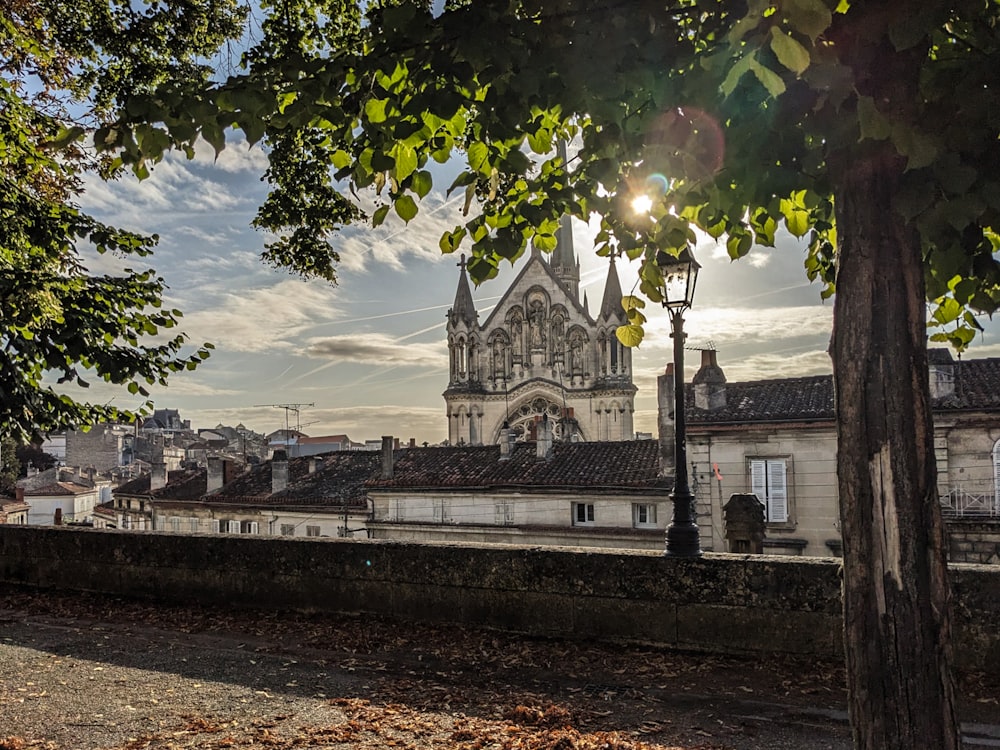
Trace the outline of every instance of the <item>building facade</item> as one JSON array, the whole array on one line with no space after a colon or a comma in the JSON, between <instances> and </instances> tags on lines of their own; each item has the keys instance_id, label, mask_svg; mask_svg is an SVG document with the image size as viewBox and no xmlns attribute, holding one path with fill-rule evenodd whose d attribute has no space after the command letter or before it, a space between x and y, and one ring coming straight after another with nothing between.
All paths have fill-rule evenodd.
<instances>
[{"instance_id":1,"label":"building facade","mask_svg":"<svg viewBox=\"0 0 1000 750\"><path fill-rule=\"evenodd\" d=\"M583 441L621 441L633 438L634 387L631 350L620 343L614 331L627 320L621 304L622 294L613 257L610 264L602 302L596 317L589 312L586 294L581 301L579 265L574 252L570 219L564 218L557 233L557 245L548 261L534 247L526 264L486 319L481 323L473 301L463 255L454 304L447 314L449 381L444 393L451 445L494 445L506 423L519 440L532 439L534 426L544 415L553 420L556 439Z\"/></svg>"},{"instance_id":2,"label":"building facade","mask_svg":"<svg viewBox=\"0 0 1000 750\"><path fill-rule=\"evenodd\" d=\"M713 351L705 351L700 369L687 391L687 448L704 550L726 551L723 506L734 493L754 493L764 503L766 525L765 552L813 555L839 555L842 547L837 482L837 440L832 376L827 375L734 383L727 383ZM999 563L1000 538L1000 358L954 361L947 350L931 350L929 374L932 398L939 495L948 529L953 560ZM968 521L976 523L975 539L959 527Z\"/></svg>"}]
</instances>

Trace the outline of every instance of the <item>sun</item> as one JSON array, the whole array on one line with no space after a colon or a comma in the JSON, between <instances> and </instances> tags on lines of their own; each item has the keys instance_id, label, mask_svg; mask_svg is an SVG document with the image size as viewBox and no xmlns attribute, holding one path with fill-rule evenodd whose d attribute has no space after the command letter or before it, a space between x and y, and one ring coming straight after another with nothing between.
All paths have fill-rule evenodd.
<instances>
[{"instance_id":1,"label":"sun","mask_svg":"<svg viewBox=\"0 0 1000 750\"><path fill-rule=\"evenodd\" d=\"M653 204L652 198L647 194L641 194L634 197L631 202L631 208L634 214L645 216L648 215L652 208Z\"/></svg>"}]
</instances>

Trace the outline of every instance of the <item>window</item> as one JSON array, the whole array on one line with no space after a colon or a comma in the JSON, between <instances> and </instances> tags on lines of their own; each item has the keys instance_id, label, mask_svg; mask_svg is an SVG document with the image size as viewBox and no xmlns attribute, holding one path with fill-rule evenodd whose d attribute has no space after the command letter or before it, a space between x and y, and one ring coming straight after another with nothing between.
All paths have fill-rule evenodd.
<instances>
[{"instance_id":1,"label":"window","mask_svg":"<svg viewBox=\"0 0 1000 750\"><path fill-rule=\"evenodd\" d=\"M656 508L655 504L637 503L632 504L633 526L637 528L656 528Z\"/></svg>"},{"instance_id":2,"label":"window","mask_svg":"<svg viewBox=\"0 0 1000 750\"><path fill-rule=\"evenodd\" d=\"M450 521L451 519L449 512L449 501L444 498L441 498L433 500L433 520L437 523L444 523Z\"/></svg>"},{"instance_id":3,"label":"window","mask_svg":"<svg viewBox=\"0 0 1000 750\"><path fill-rule=\"evenodd\" d=\"M280 524L280 534L283 536L295 536L295 524Z\"/></svg>"},{"instance_id":4,"label":"window","mask_svg":"<svg viewBox=\"0 0 1000 750\"><path fill-rule=\"evenodd\" d=\"M199 532L199 519L195 518L189 518L189 528L190 532L195 533Z\"/></svg>"},{"instance_id":5,"label":"window","mask_svg":"<svg viewBox=\"0 0 1000 750\"><path fill-rule=\"evenodd\" d=\"M511 526L514 522L514 508L512 503L506 502L497 502L495 505L495 517L494 524L500 526Z\"/></svg>"},{"instance_id":6,"label":"window","mask_svg":"<svg viewBox=\"0 0 1000 750\"><path fill-rule=\"evenodd\" d=\"M181 519L178 517L169 517L169 527L171 532L178 533L180 532L181 523Z\"/></svg>"},{"instance_id":7,"label":"window","mask_svg":"<svg viewBox=\"0 0 1000 750\"><path fill-rule=\"evenodd\" d=\"M218 531L221 533L240 533L240 522L233 520L218 520Z\"/></svg>"},{"instance_id":8,"label":"window","mask_svg":"<svg viewBox=\"0 0 1000 750\"><path fill-rule=\"evenodd\" d=\"M308 525L306 527L306 537L320 537L320 526Z\"/></svg>"},{"instance_id":9,"label":"window","mask_svg":"<svg viewBox=\"0 0 1000 750\"><path fill-rule=\"evenodd\" d=\"M259 523L251 521L242 521L239 525L239 533L248 534L259 534Z\"/></svg>"},{"instance_id":10,"label":"window","mask_svg":"<svg viewBox=\"0 0 1000 750\"><path fill-rule=\"evenodd\" d=\"M765 518L768 523L785 523L789 521L786 470L786 461L782 459L750 459L749 463L751 492L765 505Z\"/></svg>"},{"instance_id":11,"label":"window","mask_svg":"<svg viewBox=\"0 0 1000 750\"><path fill-rule=\"evenodd\" d=\"M585 503L573 503L572 508L573 526L583 526L594 525L595 520L594 505Z\"/></svg>"}]
</instances>

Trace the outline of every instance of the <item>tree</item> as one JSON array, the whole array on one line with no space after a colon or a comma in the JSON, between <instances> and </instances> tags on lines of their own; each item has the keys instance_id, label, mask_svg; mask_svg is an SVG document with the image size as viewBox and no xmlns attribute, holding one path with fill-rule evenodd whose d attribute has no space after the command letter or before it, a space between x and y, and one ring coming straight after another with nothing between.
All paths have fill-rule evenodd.
<instances>
[{"instance_id":1,"label":"tree","mask_svg":"<svg viewBox=\"0 0 1000 750\"><path fill-rule=\"evenodd\" d=\"M16 482L20 473L21 464L16 455L16 445L12 438L0 437L0 495L13 496L16 489Z\"/></svg>"},{"instance_id":2,"label":"tree","mask_svg":"<svg viewBox=\"0 0 1000 750\"><path fill-rule=\"evenodd\" d=\"M29 465L39 471L45 471L56 465L58 461L56 457L42 450L42 448L35 444L28 444L17 447L14 452L19 466L19 477L27 476Z\"/></svg>"},{"instance_id":3,"label":"tree","mask_svg":"<svg viewBox=\"0 0 1000 750\"><path fill-rule=\"evenodd\" d=\"M528 243L551 250L560 216L601 217L596 252L640 258L639 285L644 298L658 303L656 253L676 253L696 240L695 229L723 239L733 259L772 243L779 226L809 241L805 272L836 294L832 345L839 439L838 476L844 544L845 638L855 744L860 748L959 747L949 649L949 595L936 485L926 353L928 300L935 339L965 347L978 329L975 313L995 311L1000 300L998 220L1000 5L993 0L931 0L917 5L889 0L681 0L594 4L575 0L451 1L437 17L419 0L369 2L364 24L353 2L280 0L263 8L272 24L243 72L214 87L176 85L130 99L119 127L99 134L99 143L141 171L170 147L190 149L199 133L221 149L223 129L234 124L255 139L308 145L308 157L292 166L271 160L275 200L260 221L286 220L285 253L308 258L305 274L336 259L328 229L362 217L356 190L373 187L380 201L370 218L376 226L392 211L408 222L434 182L427 165L462 152L467 166L450 188L465 190L468 220L440 240L443 252L471 244L470 274L478 281L494 276L501 261L519 258ZM643 298L623 299L631 324L618 329L624 343L641 342ZM583 145L567 163L555 153L555 141L574 139ZM650 215L638 217L629 208L638 193L655 199Z\"/></svg>"},{"instance_id":4,"label":"tree","mask_svg":"<svg viewBox=\"0 0 1000 750\"><path fill-rule=\"evenodd\" d=\"M87 388L86 374L128 388L130 393L146 396L145 384L164 383L170 373L194 368L209 354L207 345L184 355L185 335L159 335L176 327L181 311L161 309L164 282L151 270L125 269L119 274L94 274L87 269L86 254L94 251L140 261L151 253L157 239L109 226L82 212L73 203L88 172L114 177L114 165L77 144L83 130L98 128L126 97L173 78L206 83L212 68L198 61L240 30L243 13L233 0L165 1L143 7L125 0L108 0L102 3L66 3L53 0L0 0L0 340L0 427L21 442L50 430L134 416L110 406L85 402L59 386L60 382Z\"/></svg>"}]
</instances>

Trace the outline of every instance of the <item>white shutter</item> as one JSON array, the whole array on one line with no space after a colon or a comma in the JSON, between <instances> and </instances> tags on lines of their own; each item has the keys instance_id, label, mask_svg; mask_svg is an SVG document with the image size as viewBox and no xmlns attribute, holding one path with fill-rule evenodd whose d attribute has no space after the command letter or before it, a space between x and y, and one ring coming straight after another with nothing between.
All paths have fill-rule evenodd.
<instances>
[{"instance_id":1,"label":"white shutter","mask_svg":"<svg viewBox=\"0 0 1000 750\"><path fill-rule=\"evenodd\" d=\"M769 522L786 522L788 518L788 510L786 480L786 465L784 460L773 460L767 462L767 474L768 494L767 509Z\"/></svg>"},{"instance_id":2,"label":"white shutter","mask_svg":"<svg viewBox=\"0 0 1000 750\"><path fill-rule=\"evenodd\" d=\"M249 534L259 534L259 522L250 522L249 527Z\"/></svg>"},{"instance_id":3,"label":"white shutter","mask_svg":"<svg viewBox=\"0 0 1000 750\"><path fill-rule=\"evenodd\" d=\"M994 484L994 500L995 508L1000 510L1000 441L997 441L993 449L993 462Z\"/></svg>"},{"instance_id":4,"label":"white shutter","mask_svg":"<svg viewBox=\"0 0 1000 750\"><path fill-rule=\"evenodd\" d=\"M767 501L767 473L766 475L767 462L763 460L752 459L749 463L750 465L750 492L755 495L766 507Z\"/></svg>"}]
</instances>

